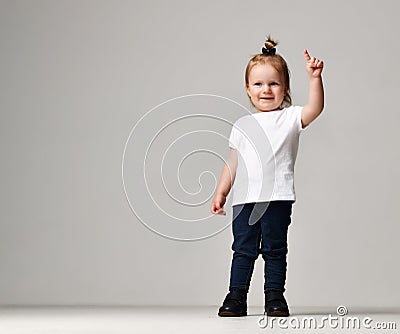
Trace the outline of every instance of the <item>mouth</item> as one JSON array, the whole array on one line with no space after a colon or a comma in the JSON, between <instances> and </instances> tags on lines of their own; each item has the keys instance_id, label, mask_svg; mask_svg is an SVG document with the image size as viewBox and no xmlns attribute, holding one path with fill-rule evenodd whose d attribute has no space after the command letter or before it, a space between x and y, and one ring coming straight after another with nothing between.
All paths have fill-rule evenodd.
<instances>
[{"instance_id":1,"label":"mouth","mask_svg":"<svg viewBox=\"0 0 400 334\"><path fill-rule=\"evenodd\" d=\"M266 101L270 100L274 100L274 98L272 97L263 97L265 98L260 98L260 100L268 100Z\"/></svg>"}]
</instances>

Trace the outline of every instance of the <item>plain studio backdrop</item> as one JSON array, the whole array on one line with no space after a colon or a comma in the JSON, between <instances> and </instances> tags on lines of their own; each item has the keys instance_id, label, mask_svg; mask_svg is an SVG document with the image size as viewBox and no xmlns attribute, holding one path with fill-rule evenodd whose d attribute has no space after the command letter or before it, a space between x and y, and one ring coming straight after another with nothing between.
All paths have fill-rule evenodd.
<instances>
[{"instance_id":1,"label":"plain studio backdrop","mask_svg":"<svg viewBox=\"0 0 400 334\"><path fill-rule=\"evenodd\" d=\"M398 1L19 1L0 1L0 135L1 139L0 282L0 305L220 305L228 289L232 236L229 224L231 208L226 217L208 217L215 181L210 170L219 179L223 158L227 157L230 123L244 113L233 101L250 108L244 87L244 69L251 55L259 52L267 33L279 40L278 52L285 57L290 67L293 100L296 105L306 104L308 88L303 48L325 61L324 78L326 101L325 111L301 136L295 177L297 198L289 231L287 298L292 306L400 307L398 255L400 251L398 210L400 157L398 146L400 117L397 98L399 84ZM263 260L257 261L249 296L249 305L263 305ZM126 148L125 187L122 178L122 160ZM177 99L172 99L193 94L210 94ZM180 241L186 237L198 240Z\"/></svg>"}]
</instances>

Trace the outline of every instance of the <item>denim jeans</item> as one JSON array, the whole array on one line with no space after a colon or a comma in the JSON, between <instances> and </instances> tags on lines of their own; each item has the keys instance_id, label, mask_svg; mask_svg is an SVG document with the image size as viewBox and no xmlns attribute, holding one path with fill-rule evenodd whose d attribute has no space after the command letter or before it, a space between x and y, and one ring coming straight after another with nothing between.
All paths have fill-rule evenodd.
<instances>
[{"instance_id":1,"label":"denim jeans","mask_svg":"<svg viewBox=\"0 0 400 334\"><path fill-rule=\"evenodd\" d=\"M248 292L253 271L255 261L261 253L265 263L264 269L265 273L264 290L269 289L274 289L285 291L286 272L287 266L286 256L288 251L287 242L287 237L288 227L291 222L292 205L294 201L270 201L272 202L252 203L241 204L233 206L233 221L232 225L234 240L232 246L233 254L229 289L238 288Z\"/></svg>"}]
</instances>

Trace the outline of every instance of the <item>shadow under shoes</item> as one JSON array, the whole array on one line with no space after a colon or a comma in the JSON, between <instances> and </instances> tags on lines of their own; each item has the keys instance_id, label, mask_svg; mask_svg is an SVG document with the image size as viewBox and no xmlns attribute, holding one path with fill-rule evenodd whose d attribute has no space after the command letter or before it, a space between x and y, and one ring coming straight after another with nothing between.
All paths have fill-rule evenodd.
<instances>
[{"instance_id":1,"label":"shadow under shoes","mask_svg":"<svg viewBox=\"0 0 400 334\"><path fill-rule=\"evenodd\" d=\"M232 289L226 296L222 306L219 309L218 315L222 317L232 317L247 316L247 292L239 289Z\"/></svg>"},{"instance_id":2,"label":"shadow under shoes","mask_svg":"<svg viewBox=\"0 0 400 334\"><path fill-rule=\"evenodd\" d=\"M267 316L284 317L288 317L289 315L289 311L287 303L283 295L283 292L279 290L266 290L265 295L265 313Z\"/></svg>"}]
</instances>

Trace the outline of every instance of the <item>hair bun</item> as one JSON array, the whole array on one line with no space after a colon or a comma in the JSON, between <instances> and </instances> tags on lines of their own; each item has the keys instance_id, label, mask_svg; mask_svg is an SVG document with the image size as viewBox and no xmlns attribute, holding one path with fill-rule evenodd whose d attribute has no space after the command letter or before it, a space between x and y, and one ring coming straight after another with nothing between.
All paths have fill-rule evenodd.
<instances>
[{"instance_id":1,"label":"hair bun","mask_svg":"<svg viewBox=\"0 0 400 334\"><path fill-rule=\"evenodd\" d=\"M268 35L263 47L262 48L262 52L263 54L274 55L276 54L276 46L278 45L278 41L273 40L270 35Z\"/></svg>"}]
</instances>

